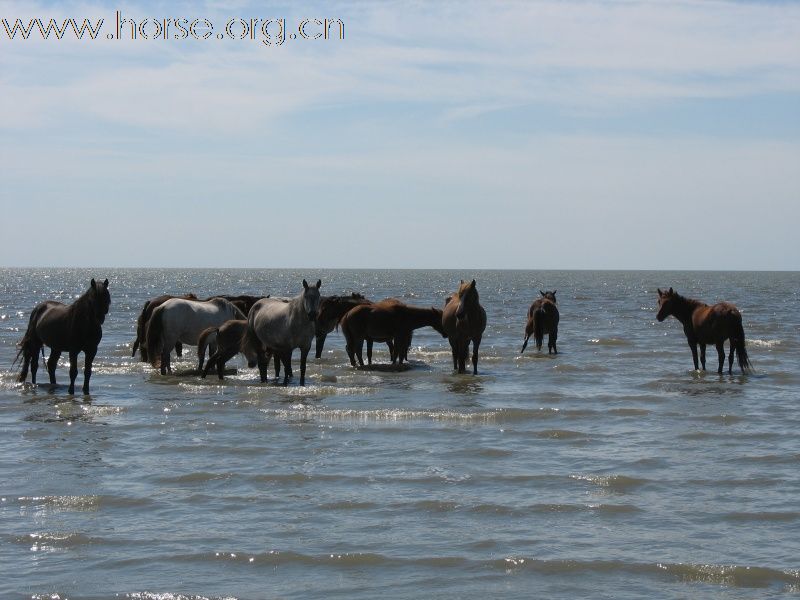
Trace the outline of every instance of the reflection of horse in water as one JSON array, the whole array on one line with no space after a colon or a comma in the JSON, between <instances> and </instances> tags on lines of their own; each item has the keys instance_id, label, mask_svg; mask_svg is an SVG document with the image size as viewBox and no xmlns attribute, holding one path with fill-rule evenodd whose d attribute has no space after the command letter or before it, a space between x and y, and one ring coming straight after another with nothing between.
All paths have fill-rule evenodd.
<instances>
[{"instance_id":1,"label":"reflection of horse in water","mask_svg":"<svg viewBox=\"0 0 800 600\"><path fill-rule=\"evenodd\" d=\"M110 306L110 295L108 291L108 278L101 285L92 279L88 290L70 305L50 300L41 303L34 308L31 314L28 327L20 343L20 349L14 362L22 357L22 370L17 381L24 382L30 367L32 384L36 384L39 355L44 345L50 347L51 351L47 365L51 385L56 383L55 374L60 354L65 351L69 353L70 371L69 393L74 395L74 386L78 371L77 362L78 354L83 351L85 359L83 393L88 395L93 360L102 336L102 326Z\"/></svg>"},{"instance_id":2,"label":"reflection of horse in water","mask_svg":"<svg viewBox=\"0 0 800 600\"><path fill-rule=\"evenodd\" d=\"M730 339L729 374L731 374L735 353L738 357L738 363L743 374L751 368L745 345L745 335L743 330L741 313L732 303L722 302L710 306L698 300L685 298L671 288L665 292L658 289L658 307L657 320L662 323L670 314L681 322L691 350L695 370L699 369L697 347L700 346L700 362L704 371L706 367L706 344L715 344L719 360L718 373L722 374L725 360L724 345L725 340Z\"/></svg>"},{"instance_id":3,"label":"reflection of horse in water","mask_svg":"<svg viewBox=\"0 0 800 600\"><path fill-rule=\"evenodd\" d=\"M544 334L548 334L548 354L552 353L557 354L556 344L558 333L558 326L560 317L556 301L556 290L544 292L540 290L541 297L536 299L531 305L528 312L528 318L525 329L525 337L521 353L526 349L530 337L533 335L536 346L539 351L542 347Z\"/></svg>"}]
</instances>

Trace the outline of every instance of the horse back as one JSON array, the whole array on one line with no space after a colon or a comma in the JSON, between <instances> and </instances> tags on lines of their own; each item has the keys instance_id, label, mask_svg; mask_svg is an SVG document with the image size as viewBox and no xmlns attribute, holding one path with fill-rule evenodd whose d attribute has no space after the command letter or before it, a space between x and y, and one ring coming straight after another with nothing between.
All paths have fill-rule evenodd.
<instances>
[{"instance_id":1,"label":"horse back","mask_svg":"<svg viewBox=\"0 0 800 600\"><path fill-rule=\"evenodd\" d=\"M741 314L736 306L728 302L721 302L710 306L706 305L699 306L692 315L692 324L694 333L699 343L719 343L736 334L741 326L742 319Z\"/></svg>"},{"instance_id":2,"label":"horse back","mask_svg":"<svg viewBox=\"0 0 800 600\"><path fill-rule=\"evenodd\" d=\"M79 312L75 304L68 305L55 301L49 300L38 304L31 316L38 315L34 326L37 337L46 345L52 349L59 351L70 351L79 352L89 348L96 348L102 337L102 326L89 315Z\"/></svg>"}]
</instances>

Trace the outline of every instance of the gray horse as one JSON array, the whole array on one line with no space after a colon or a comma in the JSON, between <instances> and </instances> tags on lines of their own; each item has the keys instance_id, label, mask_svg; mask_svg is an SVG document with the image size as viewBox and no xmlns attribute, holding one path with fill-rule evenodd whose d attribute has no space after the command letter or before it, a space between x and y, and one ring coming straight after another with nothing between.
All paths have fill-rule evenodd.
<instances>
[{"instance_id":1,"label":"gray horse","mask_svg":"<svg viewBox=\"0 0 800 600\"><path fill-rule=\"evenodd\" d=\"M288 384L288 380L292 376L291 365L291 356L294 349L299 348L301 352L301 373L300 384L304 386L307 357L315 336L315 323L319 307L321 280L318 280L315 286L311 286L303 279L303 292L288 301L278 298L266 298L259 301L253 306L248 315L248 325L243 346L243 351L257 354L261 381L266 382L268 378L267 367L269 359L274 353L284 363L284 384Z\"/></svg>"}]
</instances>

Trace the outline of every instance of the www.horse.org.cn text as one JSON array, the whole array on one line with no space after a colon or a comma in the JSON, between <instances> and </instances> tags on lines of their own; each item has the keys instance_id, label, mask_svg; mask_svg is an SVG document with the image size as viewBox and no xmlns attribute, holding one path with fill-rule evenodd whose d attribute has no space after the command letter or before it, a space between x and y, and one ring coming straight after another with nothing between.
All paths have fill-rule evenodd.
<instances>
[{"instance_id":1,"label":"www.horse.org.cn text","mask_svg":"<svg viewBox=\"0 0 800 600\"><path fill-rule=\"evenodd\" d=\"M108 22L104 18L92 19L65 18L61 20L50 18L11 19L5 18L1 19L3 33L8 40L61 40L68 39L94 41L101 40L199 40L226 40L259 41L266 46L281 46L287 41L296 40L313 41L344 40L344 22L338 18L305 18L294 21L282 18L235 17L218 26L207 18L183 18L177 17L155 18L135 18L122 15L121 11L116 11L114 19Z\"/></svg>"}]
</instances>

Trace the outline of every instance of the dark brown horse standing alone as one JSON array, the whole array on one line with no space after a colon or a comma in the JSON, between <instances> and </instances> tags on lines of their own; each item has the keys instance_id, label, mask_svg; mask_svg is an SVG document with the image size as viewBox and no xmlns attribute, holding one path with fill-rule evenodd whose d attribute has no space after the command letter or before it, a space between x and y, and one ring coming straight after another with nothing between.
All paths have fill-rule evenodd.
<instances>
[{"instance_id":1,"label":"dark brown horse standing alone","mask_svg":"<svg viewBox=\"0 0 800 600\"><path fill-rule=\"evenodd\" d=\"M36 306L31 313L27 330L20 343L20 349L14 362L22 356L23 364L18 380L24 383L30 366L32 384L36 384L36 376L38 368L38 357L44 345L52 349L47 363L47 367L51 384L56 384L55 373L60 354L65 351L69 353L70 369L70 378L69 393L74 395L74 386L78 371L77 362L78 354L83 351L85 358L83 393L88 395L93 360L102 336L102 325L110 306L110 295L108 291L108 278L100 285L92 278L89 289L70 305L48 300Z\"/></svg>"},{"instance_id":2,"label":"dark brown horse standing alone","mask_svg":"<svg viewBox=\"0 0 800 600\"><path fill-rule=\"evenodd\" d=\"M738 363L743 374L751 368L745 345L745 336L740 312L732 303L722 302L710 306L698 300L685 298L671 288L667 291L658 290L658 306L657 321L662 322L670 315L674 316L682 323L692 354L695 370L699 370L697 346L700 345L700 362L704 371L706 367L706 344L714 344L717 349L719 361L718 373L722 375L725 358L724 347L725 340L730 339L729 374L731 374L735 353L738 357Z\"/></svg>"},{"instance_id":3,"label":"dark brown horse standing alone","mask_svg":"<svg viewBox=\"0 0 800 600\"><path fill-rule=\"evenodd\" d=\"M541 297L536 299L531 305L528 312L528 317L525 329L525 337L521 352L523 353L528 344L529 338L533 335L537 349L541 351L544 335L548 333L548 353L558 354L556 345L558 333L558 326L560 317L556 301L556 290L544 292L540 290Z\"/></svg>"},{"instance_id":4,"label":"dark brown horse standing alone","mask_svg":"<svg viewBox=\"0 0 800 600\"><path fill-rule=\"evenodd\" d=\"M470 283L460 282L459 290L446 300L442 318L443 328L450 342L452 352L454 367L460 373L465 373L470 340L473 345L472 359L473 369L473 374L477 375L478 351L486 324L486 312L480 304L475 279Z\"/></svg>"}]
</instances>

